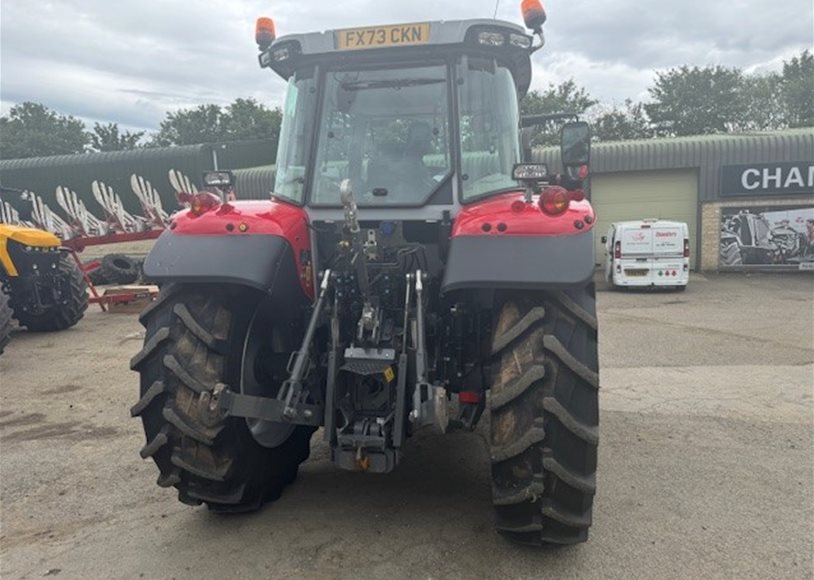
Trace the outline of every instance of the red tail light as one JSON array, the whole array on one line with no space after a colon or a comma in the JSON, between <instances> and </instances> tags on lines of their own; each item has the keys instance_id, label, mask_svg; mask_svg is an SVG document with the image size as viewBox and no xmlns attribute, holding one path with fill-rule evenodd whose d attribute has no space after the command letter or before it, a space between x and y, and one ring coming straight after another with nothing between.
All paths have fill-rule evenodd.
<instances>
[{"instance_id":1,"label":"red tail light","mask_svg":"<svg viewBox=\"0 0 814 580\"><path fill-rule=\"evenodd\" d=\"M557 215L561 214L567 210L570 202L568 193L563 187L549 187L544 189L539 199L539 205L542 211L550 215Z\"/></svg>"},{"instance_id":2,"label":"red tail light","mask_svg":"<svg viewBox=\"0 0 814 580\"><path fill-rule=\"evenodd\" d=\"M571 201L577 201L577 202L585 200L585 193L582 189L578 189L574 190L568 192L568 196Z\"/></svg>"},{"instance_id":3,"label":"red tail light","mask_svg":"<svg viewBox=\"0 0 814 580\"><path fill-rule=\"evenodd\" d=\"M690 256L690 248L689 241L688 239L684 239L684 243L683 254L684 258L689 258Z\"/></svg>"},{"instance_id":4,"label":"red tail light","mask_svg":"<svg viewBox=\"0 0 814 580\"><path fill-rule=\"evenodd\" d=\"M614 258L616 259L620 259L621 257L621 243L622 242L618 241L615 243L614 252Z\"/></svg>"}]
</instances>

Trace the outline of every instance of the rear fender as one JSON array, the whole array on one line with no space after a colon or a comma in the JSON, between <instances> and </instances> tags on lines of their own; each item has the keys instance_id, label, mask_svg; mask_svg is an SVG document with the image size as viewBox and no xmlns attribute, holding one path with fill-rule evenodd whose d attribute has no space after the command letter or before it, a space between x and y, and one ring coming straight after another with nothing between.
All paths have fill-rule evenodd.
<instances>
[{"instance_id":1,"label":"rear fender","mask_svg":"<svg viewBox=\"0 0 814 580\"><path fill-rule=\"evenodd\" d=\"M307 217L303 209L286 203L268 201L244 201L225 204L197 217L187 210L174 215L169 227L158 239L144 263L145 277L156 282L213 282L245 285L273 294L294 292L312 299L314 293Z\"/></svg>"},{"instance_id":2,"label":"rear fender","mask_svg":"<svg viewBox=\"0 0 814 580\"><path fill-rule=\"evenodd\" d=\"M569 208L560 216L550 216L541 211L537 203L523 203L523 193L507 194L467 207L456 217L451 236L449 253L442 286L443 292L465 289L555 289L584 285L591 280L595 269L594 212L588 201L571 202Z\"/></svg>"}]
</instances>

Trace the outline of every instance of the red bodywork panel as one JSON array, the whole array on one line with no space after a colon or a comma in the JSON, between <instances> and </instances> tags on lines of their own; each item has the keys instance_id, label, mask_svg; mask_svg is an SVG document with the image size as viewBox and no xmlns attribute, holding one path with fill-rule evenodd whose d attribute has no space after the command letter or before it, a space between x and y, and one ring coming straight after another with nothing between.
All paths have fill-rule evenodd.
<instances>
[{"instance_id":1,"label":"red bodywork panel","mask_svg":"<svg viewBox=\"0 0 814 580\"><path fill-rule=\"evenodd\" d=\"M455 218L451 236L544 236L556 236L571 235L590 231L595 223L596 217L592 206L587 200L570 202L568 208L564 213L554 216L544 213L538 204L539 196L535 195L531 204L524 203L524 191L507 193L465 206ZM575 225L578 221L582 224L581 228Z\"/></svg>"},{"instance_id":2,"label":"red bodywork panel","mask_svg":"<svg viewBox=\"0 0 814 580\"><path fill-rule=\"evenodd\" d=\"M170 228L174 235L227 236L274 235L282 237L288 241L293 250L301 285L306 295L313 300L314 296L311 249L307 214L303 208L290 204L276 201L253 200L249 201L231 201L197 216L188 210L179 212L172 217Z\"/></svg>"}]
</instances>

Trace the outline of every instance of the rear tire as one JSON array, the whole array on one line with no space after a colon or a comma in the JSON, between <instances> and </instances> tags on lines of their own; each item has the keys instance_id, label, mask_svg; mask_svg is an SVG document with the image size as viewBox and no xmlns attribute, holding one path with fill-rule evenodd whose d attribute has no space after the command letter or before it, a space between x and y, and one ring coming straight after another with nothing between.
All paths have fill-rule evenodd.
<instances>
[{"instance_id":1,"label":"rear tire","mask_svg":"<svg viewBox=\"0 0 814 580\"><path fill-rule=\"evenodd\" d=\"M178 488L179 501L193 505L206 503L210 510L221 512L244 512L256 510L265 502L278 499L284 486L296 480L299 464L308 459L312 427L298 426L282 444L274 448L264 447L256 443L243 418L222 418L211 402L212 391L221 382L238 391L246 332L258 299L249 290L226 286L191 286L171 285L163 288L159 298L139 317L146 330L144 349L131 360L131 368L140 373L141 399L131 410L132 416L141 416L147 442L141 451L142 458L152 457L159 469L158 486Z\"/></svg>"},{"instance_id":2,"label":"rear tire","mask_svg":"<svg viewBox=\"0 0 814 580\"><path fill-rule=\"evenodd\" d=\"M545 544L573 544L586 541L592 518L592 505L595 488L598 435L598 352L594 285L562 292L514 291L497 294L495 302L495 321L493 327L490 406L491 418L490 430L493 490L497 530L512 541L539 546Z\"/></svg>"},{"instance_id":3,"label":"rear tire","mask_svg":"<svg viewBox=\"0 0 814 580\"><path fill-rule=\"evenodd\" d=\"M2 354L5 348L11 339L13 311L10 305L8 294L0 286L0 354Z\"/></svg>"},{"instance_id":4,"label":"rear tire","mask_svg":"<svg viewBox=\"0 0 814 580\"><path fill-rule=\"evenodd\" d=\"M43 332L64 330L74 325L82 319L88 306L88 300L87 287L82 272L70 256L63 253L59 258L56 282L59 287L59 298L53 305L44 312L38 314L22 311L22 304L16 301L13 292L11 296L11 303L14 310L15 316L21 325L34 332Z\"/></svg>"}]
</instances>

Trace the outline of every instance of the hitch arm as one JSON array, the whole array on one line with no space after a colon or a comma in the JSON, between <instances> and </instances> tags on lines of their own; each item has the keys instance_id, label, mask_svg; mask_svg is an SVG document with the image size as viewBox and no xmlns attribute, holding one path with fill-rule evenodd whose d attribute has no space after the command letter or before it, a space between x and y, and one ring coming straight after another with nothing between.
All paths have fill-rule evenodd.
<instances>
[{"instance_id":1,"label":"hitch arm","mask_svg":"<svg viewBox=\"0 0 814 580\"><path fill-rule=\"evenodd\" d=\"M300 400L303 390L303 381L310 364L310 355L311 345L325 302L331 277L331 270L327 269L323 275L319 295L311 316L300 348L294 355L294 361L290 376L282 385L277 399L284 399L283 417L288 420L292 420L296 418L299 412Z\"/></svg>"},{"instance_id":2,"label":"hitch arm","mask_svg":"<svg viewBox=\"0 0 814 580\"><path fill-rule=\"evenodd\" d=\"M225 417L239 417L278 422L285 421L284 412L284 402L278 399L269 397L260 397L235 393L225 387L218 395L217 400L218 408ZM322 410L319 406L307 404L299 404L299 416L291 422L296 424L320 426L322 417Z\"/></svg>"}]
</instances>

